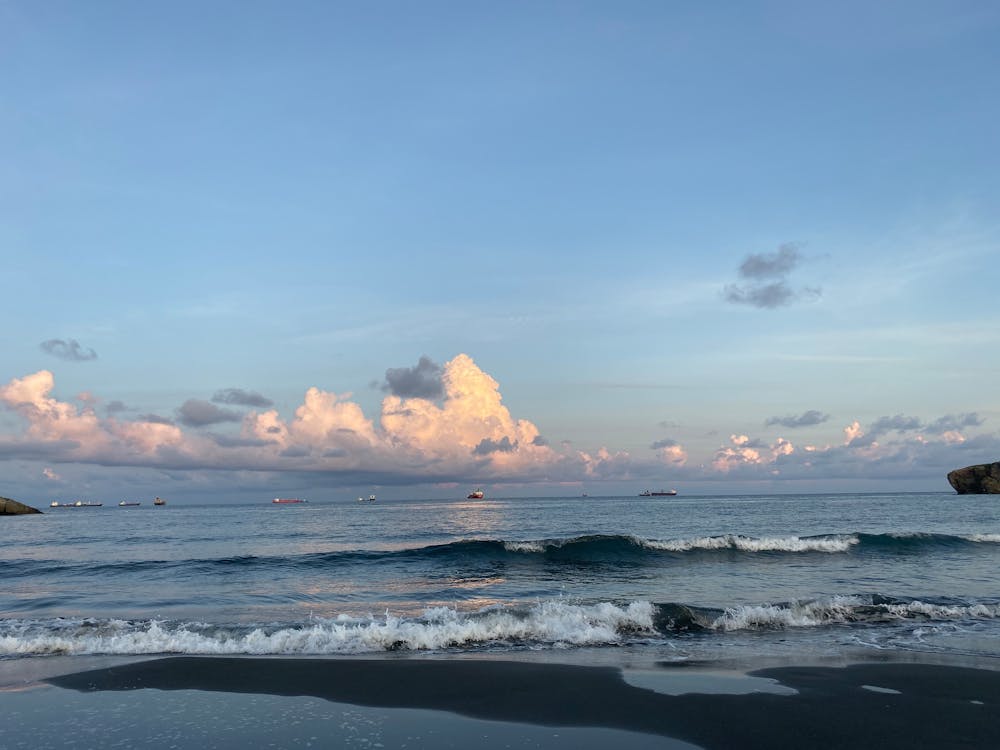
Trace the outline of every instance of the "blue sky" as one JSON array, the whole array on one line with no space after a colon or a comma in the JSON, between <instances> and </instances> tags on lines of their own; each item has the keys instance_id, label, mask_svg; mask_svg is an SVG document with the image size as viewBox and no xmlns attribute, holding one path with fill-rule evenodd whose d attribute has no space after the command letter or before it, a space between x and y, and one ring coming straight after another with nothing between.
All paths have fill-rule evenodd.
<instances>
[{"instance_id":1,"label":"blue sky","mask_svg":"<svg viewBox=\"0 0 1000 750\"><path fill-rule=\"evenodd\" d=\"M138 491L204 498L286 491L335 498L370 489L441 497L479 483L499 494L624 493L662 484L700 492L945 488L948 468L1000 458L1000 315L996 307L1000 226L996 77L1000 56L1000 9L988 2L786 3L169 3L0 3L0 256L5 280L0 335L0 458L9 496L41 499Z\"/></svg>"}]
</instances>

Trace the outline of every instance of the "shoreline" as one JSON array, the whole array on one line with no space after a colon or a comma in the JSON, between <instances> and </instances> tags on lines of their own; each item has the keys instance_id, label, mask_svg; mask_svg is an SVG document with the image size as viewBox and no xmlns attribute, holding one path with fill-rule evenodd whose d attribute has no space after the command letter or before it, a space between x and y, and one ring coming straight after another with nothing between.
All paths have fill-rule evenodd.
<instances>
[{"instance_id":1,"label":"shoreline","mask_svg":"<svg viewBox=\"0 0 1000 750\"><path fill-rule=\"evenodd\" d=\"M799 745L829 748L912 748L916 738L926 746L1000 747L1000 670L972 668L964 660L948 665L928 654L928 664L915 660L866 661L834 666L787 664L734 672L731 666L703 662L695 665L661 663L655 668L632 669L538 661L454 658L299 658L175 656L128 662L40 678L63 693L70 691L106 701L127 694L138 700L154 700L160 708L191 693L317 699L328 705L374 710L387 717L430 711L442 727L455 726L456 717L484 726L524 727L526 732L557 729L584 734L611 730L635 734L636 747L652 738L661 743L667 738L706 748L770 748L793 740Z\"/></svg>"}]
</instances>

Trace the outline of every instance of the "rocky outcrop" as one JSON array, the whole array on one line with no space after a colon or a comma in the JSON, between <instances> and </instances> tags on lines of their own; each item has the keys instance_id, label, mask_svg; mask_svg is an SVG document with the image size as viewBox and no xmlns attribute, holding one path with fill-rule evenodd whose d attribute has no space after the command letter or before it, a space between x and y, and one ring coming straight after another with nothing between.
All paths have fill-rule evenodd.
<instances>
[{"instance_id":1,"label":"rocky outcrop","mask_svg":"<svg viewBox=\"0 0 1000 750\"><path fill-rule=\"evenodd\" d=\"M0 497L0 515L14 515L42 513L39 510L8 498Z\"/></svg>"},{"instance_id":2,"label":"rocky outcrop","mask_svg":"<svg viewBox=\"0 0 1000 750\"><path fill-rule=\"evenodd\" d=\"M1000 494L1000 461L989 464L974 465L952 471L947 474L948 481L958 494Z\"/></svg>"}]
</instances>

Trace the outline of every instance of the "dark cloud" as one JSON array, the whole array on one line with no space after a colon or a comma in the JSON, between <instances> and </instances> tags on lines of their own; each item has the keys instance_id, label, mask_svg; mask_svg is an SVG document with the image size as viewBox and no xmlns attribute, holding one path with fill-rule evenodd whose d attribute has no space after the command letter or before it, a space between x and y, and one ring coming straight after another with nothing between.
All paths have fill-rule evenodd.
<instances>
[{"instance_id":1,"label":"dark cloud","mask_svg":"<svg viewBox=\"0 0 1000 750\"><path fill-rule=\"evenodd\" d=\"M272 441L263 440L258 438L233 436L216 433L208 433L208 437L218 446L228 448L236 448L245 447L250 448L267 446L272 444Z\"/></svg>"},{"instance_id":2,"label":"dark cloud","mask_svg":"<svg viewBox=\"0 0 1000 750\"><path fill-rule=\"evenodd\" d=\"M724 297L728 302L766 309L772 309L789 305L797 301L811 301L820 297L823 291L819 288L807 287L796 290L788 284L786 277L800 263L802 257L797 246L793 244L784 244L774 254L750 254L739 267L738 274L747 283L727 285L724 289Z\"/></svg>"},{"instance_id":3,"label":"dark cloud","mask_svg":"<svg viewBox=\"0 0 1000 750\"><path fill-rule=\"evenodd\" d=\"M280 456L288 458L299 458L308 456L311 452L309 448L304 446L289 446L280 452Z\"/></svg>"},{"instance_id":4,"label":"dark cloud","mask_svg":"<svg viewBox=\"0 0 1000 750\"><path fill-rule=\"evenodd\" d=\"M274 402L259 393L238 388L228 388L217 391L213 396L211 402L218 403L263 408L267 408L273 406Z\"/></svg>"},{"instance_id":5,"label":"dark cloud","mask_svg":"<svg viewBox=\"0 0 1000 750\"><path fill-rule=\"evenodd\" d=\"M128 410L128 408L121 400L114 400L107 403L104 408L107 414L121 413Z\"/></svg>"},{"instance_id":6,"label":"dark cloud","mask_svg":"<svg viewBox=\"0 0 1000 750\"><path fill-rule=\"evenodd\" d=\"M68 361L88 361L96 359L98 355L93 349L83 347L74 339L63 340L61 339L50 339L40 343L40 348L45 352L60 359Z\"/></svg>"},{"instance_id":7,"label":"dark cloud","mask_svg":"<svg viewBox=\"0 0 1000 750\"><path fill-rule=\"evenodd\" d=\"M511 441L509 437L505 436L501 439L496 441L485 438L472 450L473 455L487 455L499 452L508 453L517 450L517 443Z\"/></svg>"},{"instance_id":8,"label":"dark cloud","mask_svg":"<svg viewBox=\"0 0 1000 750\"><path fill-rule=\"evenodd\" d=\"M750 254L739 267L739 274L741 278L752 279L760 279L783 278L797 265L801 258L798 247L790 242L780 246L778 252L773 254Z\"/></svg>"},{"instance_id":9,"label":"dark cloud","mask_svg":"<svg viewBox=\"0 0 1000 750\"><path fill-rule=\"evenodd\" d=\"M239 413L218 407L208 401L189 399L177 410L178 421L188 427L198 427L227 422L238 422L243 418Z\"/></svg>"},{"instance_id":10,"label":"dark cloud","mask_svg":"<svg viewBox=\"0 0 1000 750\"><path fill-rule=\"evenodd\" d=\"M939 434L944 432L961 430L963 428L980 426L984 423L985 419L980 417L976 412L953 415L946 415L937 419L926 428L929 433Z\"/></svg>"},{"instance_id":11,"label":"dark cloud","mask_svg":"<svg viewBox=\"0 0 1000 750\"><path fill-rule=\"evenodd\" d=\"M830 414L824 414L817 410L809 410L797 416L776 417L772 417L766 420L765 426L779 425L789 428L795 428L820 424L829 420Z\"/></svg>"},{"instance_id":12,"label":"dark cloud","mask_svg":"<svg viewBox=\"0 0 1000 750\"><path fill-rule=\"evenodd\" d=\"M871 424L869 428L868 433L872 436L880 435L892 431L897 431L901 432L921 429L924 425L919 418L906 416L898 414L894 416L885 416L881 417Z\"/></svg>"},{"instance_id":13,"label":"dark cloud","mask_svg":"<svg viewBox=\"0 0 1000 750\"><path fill-rule=\"evenodd\" d=\"M539 446L546 446L549 444L547 439L540 435L537 435L532 441L532 445Z\"/></svg>"},{"instance_id":14,"label":"dark cloud","mask_svg":"<svg viewBox=\"0 0 1000 750\"><path fill-rule=\"evenodd\" d=\"M678 441L671 439L667 438L653 442L650 446L651 449L656 450L669 447L673 447L679 445Z\"/></svg>"},{"instance_id":15,"label":"dark cloud","mask_svg":"<svg viewBox=\"0 0 1000 750\"><path fill-rule=\"evenodd\" d=\"M442 372L442 367L434 362L427 356L421 356L417 365L411 368L391 368L386 371L385 383L381 385L381 389L400 397L432 399L440 397L443 393Z\"/></svg>"},{"instance_id":16,"label":"dark cloud","mask_svg":"<svg viewBox=\"0 0 1000 750\"><path fill-rule=\"evenodd\" d=\"M173 425L176 423L171 419L154 414L145 414L138 416L136 421L157 424Z\"/></svg>"},{"instance_id":17,"label":"dark cloud","mask_svg":"<svg viewBox=\"0 0 1000 750\"><path fill-rule=\"evenodd\" d=\"M664 420L657 423L660 428L669 429L674 429L680 427L678 423L668 420Z\"/></svg>"}]
</instances>

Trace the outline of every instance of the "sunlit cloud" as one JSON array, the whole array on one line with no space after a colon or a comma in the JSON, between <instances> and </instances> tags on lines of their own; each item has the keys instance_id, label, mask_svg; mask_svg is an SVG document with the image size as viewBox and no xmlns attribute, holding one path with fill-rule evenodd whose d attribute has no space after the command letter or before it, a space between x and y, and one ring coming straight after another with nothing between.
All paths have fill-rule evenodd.
<instances>
[{"instance_id":1,"label":"sunlit cloud","mask_svg":"<svg viewBox=\"0 0 1000 750\"><path fill-rule=\"evenodd\" d=\"M857 419L845 426L841 443L797 445L784 437L764 439L742 432L733 432L724 445L696 456L678 440L666 437L647 443L651 452L638 456L603 445L595 449L577 449L568 441L546 441L533 421L513 415L503 400L498 382L463 353L440 366L440 394L434 398L386 394L375 417L368 416L350 394L310 387L290 416L272 407L240 413L191 398L179 409L176 421L151 413L123 419L125 409L97 410L102 401L90 393L66 402L54 396L55 378L47 369L15 379L0 387L0 403L22 419L20 429L0 436L0 458L42 461L44 477L55 482L57 463L148 468L180 477L193 472L221 472L266 478L279 473L300 477L322 474L324 483L351 482L407 484L454 482L550 483L650 481L667 475L672 482L724 479L821 478L827 476L892 476L975 463L971 458L1000 454L1000 438L981 429L986 420L974 411L926 419L900 414L878 418L865 428ZM767 420L786 427L825 422L828 415L807 411L800 415Z\"/></svg>"}]
</instances>

